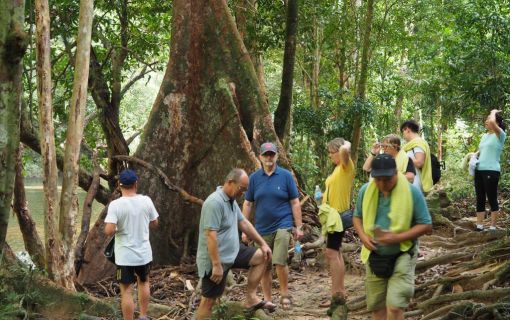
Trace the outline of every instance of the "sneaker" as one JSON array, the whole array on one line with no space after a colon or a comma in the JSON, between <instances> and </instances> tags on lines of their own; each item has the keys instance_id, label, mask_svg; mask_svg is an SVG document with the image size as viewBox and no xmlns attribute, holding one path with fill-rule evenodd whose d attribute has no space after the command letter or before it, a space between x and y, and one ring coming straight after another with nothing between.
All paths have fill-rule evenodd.
<instances>
[{"instance_id":1,"label":"sneaker","mask_svg":"<svg viewBox=\"0 0 510 320\"><path fill-rule=\"evenodd\" d=\"M484 230L484 228L482 227L476 226L474 230L474 231L479 232L485 231Z\"/></svg>"}]
</instances>

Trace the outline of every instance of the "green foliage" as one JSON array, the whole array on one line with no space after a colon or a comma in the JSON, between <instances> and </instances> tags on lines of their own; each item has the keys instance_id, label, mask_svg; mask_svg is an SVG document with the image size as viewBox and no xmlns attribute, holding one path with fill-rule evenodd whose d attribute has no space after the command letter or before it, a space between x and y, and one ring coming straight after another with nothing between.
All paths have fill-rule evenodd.
<instances>
[{"instance_id":1,"label":"green foliage","mask_svg":"<svg viewBox=\"0 0 510 320\"><path fill-rule=\"evenodd\" d=\"M40 293L32 288L33 280L37 272L35 269L20 265L16 266L10 266L0 273L0 295L0 319L17 319L19 315L24 315L26 318L31 312L32 314L35 307L43 302L43 298ZM15 275L22 280L17 282L15 288L11 287L10 281L5 281L4 277L10 277Z\"/></svg>"}]
</instances>

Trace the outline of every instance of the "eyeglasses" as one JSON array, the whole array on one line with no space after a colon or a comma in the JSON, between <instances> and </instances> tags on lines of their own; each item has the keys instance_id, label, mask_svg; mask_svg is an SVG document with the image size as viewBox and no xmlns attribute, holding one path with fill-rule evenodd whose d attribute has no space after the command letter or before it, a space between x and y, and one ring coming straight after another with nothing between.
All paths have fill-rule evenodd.
<instances>
[{"instance_id":1,"label":"eyeglasses","mask_svg":"<svg viewBox=\"0 0 510 320\"><path fill-rule=\"evenodd\" d=\"M266 157L272 157L276 156L276 154L271 152L266 152L268 153L261 154L261 156Z\"/></svg>"},{"instance_id":2,"label":"eyeglasses","mask_svg":"<svg viewBox=\"0 0 510 320\"><path fill-rule=\"evenodd\" d=\"M391 144L381 144L381 146L383 149L388 148L393 148L395 147Z\"/></svg>"},{"instance_id":3,"label":"eyeglasses","mask_svg":"<svg viewBox=\"0 0 510 320\"><path fill-rule=\"evenodd\" d=\"M237 190L241 193L242 193L246 192L248 187L247 186L239 185L237 188Z\"/></svg>"}]
</instances>

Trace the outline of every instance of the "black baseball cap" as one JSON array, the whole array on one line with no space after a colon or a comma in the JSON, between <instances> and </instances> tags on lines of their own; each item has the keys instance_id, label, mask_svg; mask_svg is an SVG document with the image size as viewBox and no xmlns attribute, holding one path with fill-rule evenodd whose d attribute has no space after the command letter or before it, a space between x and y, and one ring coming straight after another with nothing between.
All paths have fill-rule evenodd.
<instances>
[{"instance_id":1,"label":"black baseball cap","mask_svg":"<svg viewBox=\"0 0 510 320\"><path fill-rule=\"evenodd\" d=\"M371 175L373 177L387 177L394 176L397 172L396 164L395 159L391 156L387 154L379 154L374 158L372 162Z\"/></svg>"}]
</instances>

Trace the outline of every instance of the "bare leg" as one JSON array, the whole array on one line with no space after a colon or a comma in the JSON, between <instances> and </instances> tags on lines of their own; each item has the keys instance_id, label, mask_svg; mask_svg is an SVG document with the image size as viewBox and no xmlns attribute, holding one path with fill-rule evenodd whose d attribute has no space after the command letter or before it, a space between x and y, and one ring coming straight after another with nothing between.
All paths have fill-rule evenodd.
<instances>
[{"instance_id":1,"label":"bare leg","mask_svg":"<svg viewBox=\"0 0 510 320\"><path fill-rule=\"evenodd\" d=\"M287 265L276 265L276 269L277 275L279 282L280 288L280 292L281 296L288 296L288 280L289 270Z\"/></svg>"},{"instance_id":2,"label":"bare leg","mask_svg":"<svg viewBox=\"0 0 510 320\"><path fill-rule=\"evenodd\" d=\"M263 274L261 281L261 285L263 294L266 301L271 301L272 297L272 269L268 266L267 265L266 269Z\"/></svg>"},{"instance_id":3,"label":"bare leg","mask_svg":"<svg viewBox=\"0 0 510 320\"><path fill-rule=\"evenodd\" d=\"M146 282L141 282L138 278L138 300L140 311L140 317L145 317L147 316L148 308L150 297L150 286L149 279L147 276Z\"/></svg>"},{"instance_id":4,"label":"bare leg","mask_svg":"<svg viewBox=\"0 0 510 320\"><path fill-rule=\"evenodd\" d=\"M264 258L262 251L258 249L251 259L250 262L250 269L248 273L246 306L251 306L259 302L259 300L257 297L257 287L261 280L263 275L266 270L267 262Z\"/></svg>"},{"instance_id":5,"label":"bare leg","mask_svg":"<svg viewBox=\"0 0 510 320\"><path fill-rule=\"evenodd\" d=\"M373 320L385 320L387 319L387 315L386 308L382 308L377 310L376 310L372 312L372 314Z\"/></svg>"},{"instance_id":6,"label":"bare leg","mask_svg":"<svg viewBox=\"0 0 510 320\"><path fill-rule=\"evenodd\" d=\"M499 211L492 211L491 214L491 225L492 227L496 227L498 218L499 216Z\"/></svg>"},{"instance_id":7,"label":"bare leg","mask_svg":"<svg viewBox=\"0 0 510 320\"><path fill-rule=\"evenodd\" d=\"M215 303L216 299L210 298L202 297L196 314L196 320L205 320L210 318L212 314L212 309Z\"/></svg>"},{"instance_id":8,"label":"bare leg","mask_svg":"<svg viewBox=\"0 0 510 320\"><path fill-rule=\"evenodd\" d=\"M483 225L483 221L485 218L485 212L478 212L476 213L477 217L477 225Z\"/></svg>"},{"instance_id":9,"label":"bare leg","mask_svg":"<svg viewBox=\"0 0 510 320\"><path fill-rule=\"evenodd\" d=\"M331 250L333 249L326 248L326 256L330 267L330 271L332 282L331 290L332 296L337 295L341 295L339 296L345 297L344 277L345 273L345 267L343 257L341 251Z\"/></svg>"},{"instance_id":10,"label":"bare leg","mask_svg":"<svg viewBox=\"0 0 510 320\"><path fill-rule=\"evenodd\" d=\"M134 316L134 305L132 293L133 293L133 285L131 284L126 284L120 283L121 295L121 306L123 317L124 320L133 320Z\"/></svg>"},{"instance_id":11,"label":"bare leg","mask_svg":"<svg viewBox=\"0 0 510 320\"><path fill-rule=\"evenodd\" d=\"M388 320L404 320L404 310L401 308L391 306L387 306L387 310Z\"/></svg>"}]
</instances>

